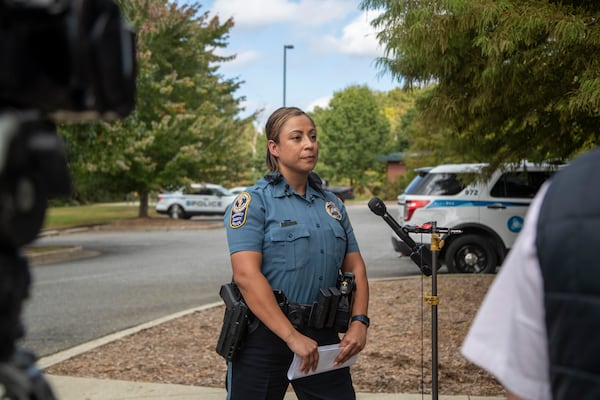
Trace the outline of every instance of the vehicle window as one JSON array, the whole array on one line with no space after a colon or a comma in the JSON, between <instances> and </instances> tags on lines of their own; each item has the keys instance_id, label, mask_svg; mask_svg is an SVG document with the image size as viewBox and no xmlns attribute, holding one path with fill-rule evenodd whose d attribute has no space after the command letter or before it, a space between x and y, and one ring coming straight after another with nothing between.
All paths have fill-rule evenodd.
<instances>
[{"instance_id":1,"label":"vehicle window","mask_svg":"<svg viewBox=\"0 0 600 400\"><path fill-rule=\"evenodd\" d=\"M464 174L446 173L430 173L423 177L423 178L419 184L414 189L412 194L419 195L454 195L460 193L465 187L470 180L467 176L469 174Z\"/></svg>"},{"instance_id":2,"label":"vehicle window","mask_svg":"<svg viewBox=\"0 0 600 400\"><path fill-rule=\"evenodd\" d=\"M405 188L401 194L410 194L417 193L419 189L418 189L423 179L428 173L432 169L429 167L423 167L414 170L418 173L410 182Z\"/></svg>"},{"instance_id":3,"label":"vehicle window","mask_svg":"<svg viewBox=\"0 0 600 400\"><path fill-rule=\"evenodd\" d=\"M191 188L187 190L186 189L185 194L194 195L205 195L210 194L210 190L205 188Z\"/></svg>"},{"instance_id":4,"label":"vehicle window","mask_svg":"<svg viewBox=\"0 0 600 400\"><path fill-rule=\"evenodd\" d=\"M534 172L505 172L491 190L491 197L497 197L528 198L533 198L543 183L552 175L552 171L538 171Z\"/></svg>"},{"instance_id":5,"label":"vehicle window","mask_svg":"<svg viewBox=\"0 0 600 400\"><path fill-rule=\"evenodd\" d=\"M418 189L419 185L423 180L423 176L419 175L417 175L408 185L403 192L405 194L411 194L415 193Z\"/></svg>"}]
</instances>

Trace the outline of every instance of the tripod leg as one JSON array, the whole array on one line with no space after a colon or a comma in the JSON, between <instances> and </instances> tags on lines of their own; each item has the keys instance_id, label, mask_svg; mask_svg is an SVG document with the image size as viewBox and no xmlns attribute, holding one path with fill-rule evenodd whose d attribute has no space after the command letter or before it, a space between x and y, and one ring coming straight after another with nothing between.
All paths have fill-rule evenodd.
<instances>
[{"instance_id":1,"label":"tripod leg","mask_svg":"<svg viewBox=\"0 0 600 400\"><path fill-rule=\"evenodd\" d=\"M55 398L49 385L39 369L35 366L36 358L34 354L16 347L16 341L25 335L25 330L21 321L21 313L24 301L28 298L31 281L29 266L26 258L22 256L19 250L9 247L0 249L0 388L4 390L2 394L2 399L13 400L54 400Z\"/></svg>"}]
</instances>

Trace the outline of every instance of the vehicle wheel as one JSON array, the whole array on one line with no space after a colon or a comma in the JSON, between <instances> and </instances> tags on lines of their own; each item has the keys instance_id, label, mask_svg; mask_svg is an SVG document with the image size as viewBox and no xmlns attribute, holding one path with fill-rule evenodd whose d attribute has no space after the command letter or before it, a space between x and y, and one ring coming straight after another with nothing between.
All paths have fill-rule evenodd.
<instances>
[{"instance_id":1,"label":"vehicle wheel","mask_svg":"<svg viewBox=\"0 0 600 400\"><path fill-rule=\"evenodd\" d=\"M180 205L174 204L176 205L172 205L169 209L169 214L170 218L174 219L178 219L185 218L185 213L183 209Z\"/></svg>"},{"instance_id":2,"label":"vehicle wheel","mask_svg":"<svg viewBox=\"0 0 600 400\"><path fill-rule=\"evenodd\" d=\"M461 235L451 242L447 250L445 261L449 272L452 273L479 273L484 274L496 272L497 262L497 257L491 244L483 237L479 235L468 234L466 235Z\"/></svg>"}]
</instances>

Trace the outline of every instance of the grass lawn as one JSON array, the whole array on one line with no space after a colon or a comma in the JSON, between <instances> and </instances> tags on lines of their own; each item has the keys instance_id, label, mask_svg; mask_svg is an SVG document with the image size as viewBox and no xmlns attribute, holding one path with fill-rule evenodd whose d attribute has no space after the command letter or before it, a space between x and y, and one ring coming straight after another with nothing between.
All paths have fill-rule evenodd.
<instances>
[{"instance_id":1,"label":"grass lawn","mask_svg":"<svg viewBox=\"0 0 600 400\"><path fill-rule=\"evenodd\" d=\"M92 224L103 223L116 220L137 218L139 210L138 205L125 205L121 203L117 204L105 203L99 204L78 206L58 207L50 207L47 211L43 229L53 229ZM149 217L157 217L158 215L155 211L153 206L149 206Z\"/></svg>"}]
</instances>

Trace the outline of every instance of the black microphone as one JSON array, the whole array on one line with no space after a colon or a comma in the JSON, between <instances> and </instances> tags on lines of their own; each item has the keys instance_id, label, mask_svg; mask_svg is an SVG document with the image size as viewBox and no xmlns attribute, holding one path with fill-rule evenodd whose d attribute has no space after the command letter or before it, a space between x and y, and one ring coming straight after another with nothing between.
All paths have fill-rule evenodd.
<instances>
[{"instance_id":1,"label":"black microphone","mask_svg":"<svg viewBox=\"0 0 600 400\"><path fill-rule=\"evenodd\" d=\"M418 244L408 235L391 215L387 211L385 204L381 199L374 197L369 201L368 205L371 211L375 214L382 217L385 221L402 241L407 244L412 251L410 255L411 260L416 264L424 275L428 276L432 275L432 259L431 250L426 246L422 244Z\"/></svg>"}]
</instances>

